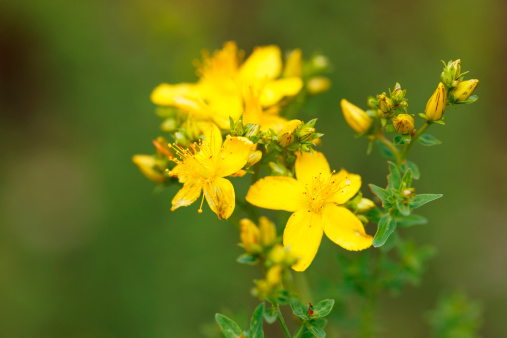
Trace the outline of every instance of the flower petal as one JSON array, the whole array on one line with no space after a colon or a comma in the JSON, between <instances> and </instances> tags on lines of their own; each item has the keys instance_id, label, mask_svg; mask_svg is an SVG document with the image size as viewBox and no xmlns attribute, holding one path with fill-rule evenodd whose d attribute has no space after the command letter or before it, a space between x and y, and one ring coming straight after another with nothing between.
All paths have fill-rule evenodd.
<instances>
[{"instance_id":1,"label":"flower petal","mask_svg":"<svg viewBox=\"0 0 507 338\"><path fill-rule=\"evenodd\" d=\"M213 181L206 183L204 187L204 193L209 206L217 215L219 219L225 218L226 219L230 217L234 210L235 206L235 194L233 184L228 180L220 177L216 177Z\"/></svg>"},{"instance_id":2,"label":"flower petal","mask_svg":"<svg viewBox=\"0 0 507 338\"><path fill-rule=\"evenodd\" d=\"M241 81L247 84L268 78L271 79L278 77L280 75L282 67L281 52L279 47L271 44L270 46L256 47L252 53L240 68L239 74Z\"/></svg>"},{"instance_id":3,"label":"flower petal","mask_svg":"<svg viewBox=\"0 0 507 338\"><path fill-rule=\"evenodd\" d=\"M335 182L344 182L339 184L344 187L337 191L334 195L329 197L328 201L334 202L338 204L343 204L349 200L356 195L359 190L361 186L361 177L358 175L349 173L343 169L338 173L333 176Z\"/></svg>"},{"instance_id":4,"label":"flower petal","mask_svg":"<svg viewBox=\"0 0 507 338\"><path fill-rule=\"evenodd\" d=\"M322 220L322 215L319 213L310 212L306 210L300 210L292 214L287 223L283 236L283 240L284 246L289 247L290 252L299 258L298 262L291 267L297 271L304 271L312 262L319 248L323 233Z\"/></svg>"},{"instance_id":5,"label":"flower petal","mask_svg":"<svg viewBox=\"0 0 507 338\"><path fill-rule=\"evenodd\" d=\"M295 165L296 176L298 180L304 184L312 184L315 178L320 174L324 177L329 177L330 173L330 168L327 160L322 153L317 151L313 151L313 155L304 151L302 155L298 154Z\"/></svg>"},{"instance_id":6,"label":"flower petal","mask_svg":"<svg viewBox=\"0 0 507 338\"><path fill-rule=\"evenodd\" d=\"M260 98L260 103L264 106L270 106L278 103L283 97L288 96L293 96L297 94L301 89L303 85L303 81L298 77L290 77L276 80L268 82L263 86Z\"/></svg>"},{"instance_id":7,"label":"flower petal","mask_svg":"<svg viewBox=\"0 0 507 338\"><path fill-rule=\"evenodd\" d=\"M215 175L219 177L225 177L237 172L246 165L250 152L254 145L251 141L243 137L232 137L228 135L215 160L216 166L216 170Z\"/></svg>"},{"instance_id":8,"label":"flower petal","mask_svg":"<svg viewBox=\"0 0 507 338\"><path fill-rule=\"evenodd\" d=\"M194 84L184 83L174 85L163 83L156 87L153 91L151 95L151 99L154 104L162 106L170 106L175 105L174 98L177 97L193 97L197 95L196 87Z\"/></svg>"},{"instance_id":9,"label":"flower petal","mask_svg":"<svg viewBox=\"0 0 507 338\"><path fill-rule=\"evenodd\" d=\"M200 125L205 141L209 145L211 154L219 154L222 144L222 137L220 129L213 123L209 122L206 126L206 122L201 122L202 124Z\"/></svg>"},{"instance_id":10,"label":"flower petal","mask_svg":"<svg viewBox=\"0 0 507 338\"><path fill-rule=\"evenodd\" d=\"M322 214L323 218L323 226L326 236L335 243L348 250L355 251L366 249L372 245L373 238L365 233L364 227L360 220L350 211L343 207L337 206L331 203L327 203L324 207Z\"/></svg>"},{"instance_id":11,"label":"flower petal","mask_svg":"<svg viewBox=\"0 0 507 338\"><path fill-rule=\"evenodd\" d=\"M187 181L183 186L178 192L175 196L172 201L172 206L171 210L173 211L182 206L187 206L191 204L198 199L201 193L202 185L197 181Z\"/></svg>"},{"instance_id":12,"label":"flower petal","mask_svg":"<svg viewBox=\"0 0 507 338\"><path fill-rule=\"evenodd\" d=\"M262 208L277 210L284 210L294 212L294 211L307 208L309 201L305 194L305 190L303 185L299 183L296 179L288 177L270 176L261 179L251 186L247 194L246 199L249 203Z\"/></svg>"}]
</instances>

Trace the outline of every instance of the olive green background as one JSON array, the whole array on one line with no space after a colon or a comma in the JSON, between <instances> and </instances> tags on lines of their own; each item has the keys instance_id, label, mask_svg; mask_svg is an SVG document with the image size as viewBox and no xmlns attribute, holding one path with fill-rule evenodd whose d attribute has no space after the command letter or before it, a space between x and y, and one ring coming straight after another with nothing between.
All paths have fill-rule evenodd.
<instances>
[{"instance_id":1,"label":"olive green background","mask_svg":"<svg viewBox=\"0 0 507 338\"><path fill-rule=\"evenodd\" d=\"M463 69L472 71L468 78L480 78L477 104L447 110L446 126L433 126L431 133L444 142L433 149L415 146L410 158L419 164L423 176L416 186L420 193L444 193L444 198L419 210L431 220L427 225L403 230L403 235L421 244L430 243L438 249L438 256L431 261L421 287L407 287L399 297L384 296L379 337L428 337L427 314L442 291L460 289L483 304L485 318L481 334L487 337L507 336L507 270L505 240L507 235L506 170L507 158L505 92L507 45L507 4L503 0L395 1L248 1L220 0L198 1L122 1L4 0L0 5L0 331L2 337L196 337L213 328L214 312L251 314L257 302L249 293L253 278L259 278L257 269L236 264L238 231L225 221L218 221L208 207L199 215L195 205L172 212L169 204L178 187L154 193L153 185L139 173L130 160L134 153L152 153L151 140L159 135L159 121L149 100L150 91L161 82L195 81L192 60L199 57L201 48L216 49L226 40L234 40L249 53L255 45L278 44L285 50L300 47L307 57L317 50L328 56L333 65L332 90L308 103L301 118L319 117L317 129L325 134L322 149L333 167L361 174L364 182L384 185L388 167L378 152L366 157L366 140L355 140L341 114L338 101L343 97L364 107L367 95L382 93L399 81L408 91L410 113L420 113L439 81L442 60L461 58ZM311 282L328 273L328 263L342 249L325 239L313 265L307 272ZM249 179L233 179L237 194L245 194ZM267 336L277 336L282 333L275 327ZM366 232L373 234L376 227L369 225Z\"/></svg>"}]
</instances>

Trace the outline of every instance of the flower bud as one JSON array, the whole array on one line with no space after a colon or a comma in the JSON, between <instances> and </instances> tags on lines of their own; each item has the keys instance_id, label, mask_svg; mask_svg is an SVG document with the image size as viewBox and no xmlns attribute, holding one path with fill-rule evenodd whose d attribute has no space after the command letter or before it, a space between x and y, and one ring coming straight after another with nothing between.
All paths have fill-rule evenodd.
<instances>
[{"instance_id":1,"label":"flower bud","mask_svg":"<svg viewBox=\"0 0 507 338\"><path fill-rule=\"evenodd\" d=\"M372 120L363 110L344 99L341 99L341 107L346 121L351 128L358 133L362 134L367 132L372 124Z\"/></svg>"},{"instance_id":2,"label":"flower bud","mask_svg":"<svg viewBox=\"0 0 507 338\"><path fill-rule=\"evenodd\" d=\"M447 95L446 90L444 85L441 81L433 94L428 101L426 107L425 114L429 120L434 121L440 120L443 116L445 109L446 105Z\"/></svg>"},{"instance_id":3,"label":"flower bud","mask_svg":"<svg viewBox=\"0 0 507 338\"><path fill-rule=\"evenodd\" d=\"M372 96L369 96L367 99L367 104L369 108L377 108L378 106L378 102L376 98Z\"/></svg>"},{"instance_id":4,"label":"flower bud","mask_svg":"<svg viewBox=\"0 0 507 338\"><path fill-rule=\"evenodd\" d=\"M241 119L234 123L234 124L231 129L231 135L234 136L243 136L244 132L245 132L244 129L243 124Z\"/></svg>"},{"instance_id":5,"label":"flower bud","mask_svg":"<svg viewBox=\"0 0 507 338\"><path fill-rule=\"evenodd\" d=\"M240 229L241 227L240 238L241 242L243 245L246 252L251 253L256 253L260 251L259 242L260 232L258 227L249 219L244 218L240 220Z\"/></svg>"},{"instance_id":6,"label":"flower bud","mask_svg":"<svg viewBox=\"0 0 507 338\"><path fill-rule=\"evenodd\" d=\"M396 102L397 103L401 102L404 98L406 94L406 90L402 90L400 84L398 83L396 83L395 87L391 95L392 100Z\"/></svg>"},{"instance_id":7,"label":"flower bud","mask_svg":"<svg viewBox=\"0 0 507 338\"><path fill-rule=\"evenodd\" d=\"M301 77L302 69L302 51L299 49L295 49L290 52L290 53L286 61L283 73L284 77Z\"/></svg>"},{"instance_id":8,"label":"flower bud","mask_svg":"<svg viewBox=\"0 0 507 338\"><path fill-rule=\"evenodd\" d=\"M153 156L147 155L134 155L132 158L133 163L138 167L142 174L153 182L157 184L162 184L165 180L166 176L158 170L157 171L157 166L158 162Z\"/></svg>"},{"instance_id":9,"label":"flower bud","mask_svg":"<svg viewBox=\"0 0 507 338\"><path fill-rule=\"evenodd\" d=\"M252 124L254 125L249 125L245 126L244 131L245 129L244 137L249 138L254 138L258 136L260 132L260 125L258 124Z\"/></svg>"},{"instance_id":10,"label":"flower bud","mask_svg":"<svg viewBox=\"0 0 507 338\"><path fill-rule=\"evenodd\" d=\"M283 128L279 131L277 135L278 139L278 144L283 147L287 147L291 145L294 141L295 139L294 132L298 125L299 126L302 122L299 120L292 120L285 123L285 124Z\"/></svg>"},{"instance_id":11,"label":"flower bud","mask_svg":"<svg viewBox=\"0 0 507 338\"><path fill-rule=\"evenodd\" d=\"M461 62L459 59L454 61L449 61L445 66L443 71L441 74L441 79L443 83L449 87L455 87L458 85L460 76L461 76Z\"/></svg>"},{"instance_id":12,"label":"flower bud","mask_svg":"<svg viewBox=\"0 0 507 338\"><path fill-rule=\"evenodd\" d=\"M273 245L276 242L277 236L275 224L272 221L267 218L263 216L262 215L259 219L260 239L261 243L264 247L268 247Z\"/></svg>"},{"instance_id":13,"label":"flower bud","mask_svg":"<svg viewBox=\"0 0 507 338\"><path fill-rule=\"evenodd\" d=\"M274 245L270 252L268 256L268 259L275 264L277 264L282 263L285 259L286 253L287 253L282 244L277 244L275 245Z\"/></svg>"},{"instance_id":14,"label":"flower bud","mask_svg":"<svg viewBox=\"0 0 507 338\"><path fill-rule=\"evenodd\" d=\"M393 120L393 124L396 130L399 134L411 134L413 131L415 126L414 125L414 118L411 116L407 114L398 114Z\"/></svg>"},{"instance_id":15,"label":"flower bud","mask_svg":"<svg viewBox=\"0 0 507 338\"><path fill-rule=\"evenodd\" d=\"M316 129L314 128L310 128L306 127L297 132L299 133L298 134L300 142L302 142L311 141L316 131Z\"/></svg>"},{"instance_id":16,"label":"flower bud","mask_svg":"<svg viewBox=\"0 0 507 338\"><path fill-rule=\"evenodd\" d=\"M282 277L282 266L280 265L275 265L268 270L266 274L266 280L269 285L273 287L277 286L281 283Z\"/></svg>"},{"instance_id":17,"label":"flower bud","mask_svg":"<svg viewBox=\"0 0 507 338\"><path fill-rule=\"evenodd\" d=\"M248 167L250 167L254 165L260 161L262 157L262 152L259 150L257 150L250 153L247 161Z\"/></svg>"},{"instance_id":18,"label":"flower bud","mask_svg":"<svg viewBox=\"0 0 507 338\"><path fill-rule=\"evenodd\" d=\"M385 92L377 97L379 109L384 113L387 113L391 111L393 104L392 100L385 95Z\"/></svg>"},{"instance_id":19,"label":"flower bud","mask_svg":"<svg viewBox=\"0 0 507 338\"><path fill-rule=\"evenodd\" d=\"M315 95L323 93L329 90L331 86L331 82L328 78L320 76L318 77L313 77L309 79L306 85L308 91L311 95Z\"/></svg>"},{"instance_id":20,"label":"flower bud","mask_svg":"<svg viewBox=\"0 0 507 338\"><path fill-rule=\"evenodd\" d=\"M463 81L458 84L458 86L451 90L451 94L454 99L455 102L461 102L465 101L471 96L478 85L480 80L474 79L471 80Z\"/></svg>"},{"instance_id":21,"label":"flower bud","mask_svg":"<svg viewBox=\"0 0 507 338\"><path fill-rule=\"evenodd\" d=\"M329 60L326 56L322 55L316 55L310 60L310 64L312 68L314 68L315 71L322 71L326 70L329 66L330 65Z\"/></svg>"},{"instance_id":22,"label":"flower bud","mask_svg":"<svg viewBox=\"0 0 507 338\"><path fill-rule=\"evenodd\" d=\"M178 124L175 118L171 117L165 119L160 126L160 129L165 132L173 132L178 129Z\"/></svg>"},{"instance_id":23,"label":"flower bud","mask_svg":"<svg viewBox=\"0 0 507 338\"><path fill-rule=\"evenodd\" d=\"M360 213L364 213L374 208L375 207L375 203L372 201L366 198L362 198L357 205L357 211Z\"/></svg>"}]
</instances>

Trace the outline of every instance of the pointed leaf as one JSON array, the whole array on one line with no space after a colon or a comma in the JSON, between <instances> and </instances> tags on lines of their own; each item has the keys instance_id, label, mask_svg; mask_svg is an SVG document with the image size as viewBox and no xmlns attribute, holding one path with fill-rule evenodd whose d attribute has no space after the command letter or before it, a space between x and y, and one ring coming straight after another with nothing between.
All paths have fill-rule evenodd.
<instances>
[{"instance_id":1,"label":"pointed leaf","mask_svg":"<svg viewBox=\"0 0 507 338\"><path fill-rule=\"evenodd\" d=\"M243 333L239 326L231 319L228 317L224 315L220 314L217 313L215 317L217 323L220 327L222 331L222 332L226 338L236 338L241 337Z\"/></svg>"},{"instance_id":2,"label":"pointed leaf","mask_svg":"<svg viewBox=\"0 0 507 338\"><path fill-rule=\"evenodd\" d=\"M264 318L269 324L273 324L276 321L278 314L279 309L272 307L270 308L265 310L264 313Z\"/></svg>"},{"instance_id":3,"label":"pointed leaf","mask_svg":"<svg viewBox=\"0 0 507 338\"><path fill-rule=\"evenodd\" d=\"M411 187L412 181L412 171L409 167L408 169L405 173L402 179L400 187L400 192Z\"/></svg>"},{"instance_id":4,"label":"pointed leaf","mask_svg":"<svg viewBox=\"0 0 507 338\"><path fill-rule=\"evenodd\" d=\"M326 336L326 334L323 328L315 326L309 325L307 325L307 329L316 337L318 338L322 338Z\"/></svg>"},{"instance_id":5,"label":"pointed leaf","mask_svg":"<svg viewBox=\"0 0 507 338\"><path fill-rule=\"evenodd\" d=\"M388 181L388 185L387 189L391 189L398 190L400 186L401 182L401 175L397 166L393 162L389 162L388 161L390 174L387 177Z\"/></svg>"},{"instance_id":6,"label":"pointed leaf","mask_svg":"<svg viewBox=\"0 0 507 338\"><path fill-rule=\"evenodd\" d=\"M312 318L317 319L317 318L321 318L327 316L331 311L335 303L336 302L332 299L325 299L313 306L313 310L314 312Z\"/></svg>"},{"instance_id":7,"label":"pointed leaf","mask_svg":"<svg viewBox=\"0 0 507 338\"><path fill-rule=\"evenodd\" d=\"M262 328L264 311L265 305L263 301L254 311L250 324L250 338L263 338L264 334Z\"/></svg>"},{"instance_id":8,"label":"pointed leaf","mask_svg":"<svg viewBox=\"0 0 507 338\"><path fill-rule=\"evenodd\" d=\"M414 197L410 202L410 207L413 209L417 208L427 203L437 199L443 196L442 194L419 194Z\"/></svg>"},{"instance_id":9,"label":"pointed leaf","mask_svg":"<svg viewBox=\"0 0 507 338\"><path fill-rule=\"evenodd\" d=\"M398 211L403 215L406 216L410 215L410 206L408 203L404 203L403 199L402 201L401 199L399 202L398 200L397 207Z\"/></svg>"},{"instance_id":10,"label":"pointed leaf","mask_svg":"<svg viewBox=\"0 0 507 338\"><path fill-rule=\"evenodd\" d=\"M378 224L378 228L373 240L373 247L379 247L385 244L389 236L393 233L396 228L396 223L395 219L390 216L390 214L385 214L380 220Z\"/></svg>"},{"instance_id":11,"label":"pointed leaf","mask_svg":"<svg viewBox=\"0 0 507 338\"><path fill-rule=\"evenodd\" d=\"M372 184L369 184L371 191L382 201L382 205L385 207L391 203L392 196L390 192L384 189L379 187Z\"/></svg>"},{"instance_id":12,"label":"pointed leaf","mask_svg":"<svg viewBox=\"0 0 507 338\"><path fill-rule=\"evenodd\" d=\"M396 220L397 226L404 227L409 227L415 225L425 224L427 223L427 219L419 215L411 215L407 216L402 216L396 217Z\"/></svg>"},{"instance_id":13,"label":"pointed leaf","mask_svg":"<svg viewBox=\"0 0 507 338\"><path fill-rule=\"evenodd\" d=\"M377 141L377 143L379 147L381 154L385 157L389 159L394 159L394 155L391 149L381 142L379 141Z\"/></svg>"},{"instance_id":14,"label":"pointed leaf","mask_svg":"<svg viewBox=\"0 0 507 338\"><path fill-rule=\"evenodd\" d=\"M420 173L419 169L415 163L410 161L407 161L406 164L406 166L412 170L412 175L413 179L418 180L420 177Z\"/></svg>"},{"instance_id":15,"label":"pointed leaf","mask_svg":"<svg viewBox=\"0 0 507 338\"><path fill-rule=\"evenodd\" d=\"M424 134L420 136L418 140L419 143L425 146L432 146L437 145L442 143L441 141L437 139L433 136L429 134Z\"/></svg>"},{"instance_id":16,"label":"pointed leaf","mask_svg":"<svg viewBox=\"0 0 507 338\"><path fill-rule=\"evenodd\" d=\"M243 264L248 264L252 265L256 263L257 261L257 260L254 256L250 255L252 254L244 253L237 258L236 261Z\"/></svg>"},{"instance_id":17,"label":"pointed leaf","mask_svg":"<svg viewBox=\"0 0 507 338\"><path fill-rule=\"evenodd\" d=\"M293 299L290 304L291 307L294 314L295 315L301 319L304 320L308 320L309 318L307 314L307 310L305 306L297 299Z\"/></svg>"}]
</instances>

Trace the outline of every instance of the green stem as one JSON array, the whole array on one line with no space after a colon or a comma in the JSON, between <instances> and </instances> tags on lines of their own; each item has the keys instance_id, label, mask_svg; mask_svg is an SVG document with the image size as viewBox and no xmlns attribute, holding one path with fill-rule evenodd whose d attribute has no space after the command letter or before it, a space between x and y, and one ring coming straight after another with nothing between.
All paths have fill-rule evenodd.
<instances>
[{"instance_id":1,"label":"green stem","mask_svg":"<svg viewBox=\"0 0 507 338\"><path fill-rule=\"evenodd\" d=\"M402 159L402 158L400 155L400 153L394 144L387 139L382 133L379 133L375 135L378 140L389 148L393 153L395 157L398 166L399 164L400 166Z\"/></svg>"},{"instance_id":2,"label":"green stem","mask_svg":"<svg viewBox=\"0 0 507 338\"><path fill-rule=\"evenodd\" d=\"M431 122L427 121L426 122L423 127L420 128L415 134L412 138L411 142L405 145L401 153L400 160L403 161L405 160L408 153L412 146L426 130L431 124Z\"/></svg>"},{"instance_id":3,"label":"green stem","mask_svg":"<svg viewBox=\"0 0 507 338\"><path fill-rule=\"evenodd\" d=\"M286 338L291 338L291 335L287 327L281 312L281 310L276 302L273 302L272 305L278 310L277 313L277 318L281 326L283 331Z\"/></svg>"}]
</instances>

